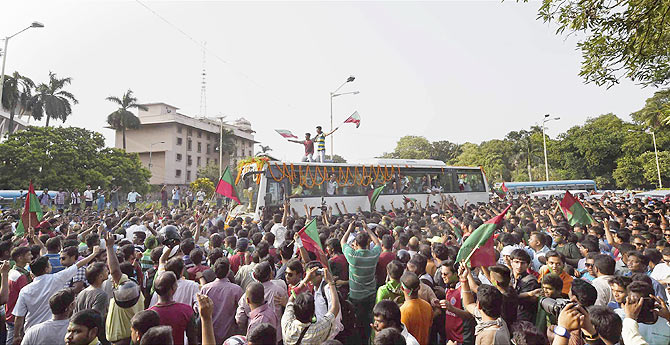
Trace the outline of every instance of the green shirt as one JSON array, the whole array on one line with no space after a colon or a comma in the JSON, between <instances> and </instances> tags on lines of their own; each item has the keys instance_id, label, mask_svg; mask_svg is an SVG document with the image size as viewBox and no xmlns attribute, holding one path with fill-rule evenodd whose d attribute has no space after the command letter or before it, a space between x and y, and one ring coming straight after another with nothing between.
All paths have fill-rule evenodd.
<instances>
[{"instance_id":1,"label":"green shirt","mask_svg":"<svg viewBox=\"0 0 670 345\"><path fill-rule=\"evenodd\" d=\"M390 280L384 285L380 286L377 292L375 303L377 303L382 300L387 299L396 302L399 306L403 304L404 300L404 295L401 288L401 283L398 281Z\"/></svg>"},{"instance_id":2,"label":"green shirt","mask_svg":"<svg viewBox=\"0 0 670 345\"><path fill-rule=\"evenodd\" d=\"M344 245L343 252L349 265L349 297L352 299L363 299L375 295L376 291L376 279L375 275L376 267L381 251L381 247L377 244L371 249L364 249L354 250L349 244Z\"/></svg>"}]
</instances>

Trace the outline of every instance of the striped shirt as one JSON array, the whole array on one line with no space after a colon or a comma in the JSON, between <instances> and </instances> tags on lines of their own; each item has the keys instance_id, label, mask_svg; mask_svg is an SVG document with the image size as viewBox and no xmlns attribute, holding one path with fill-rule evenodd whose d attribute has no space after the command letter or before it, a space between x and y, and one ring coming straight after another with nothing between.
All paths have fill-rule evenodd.
<instances>
[{"instance_id":1,"label":"striped shirt","mask_svg":"<svg viewBox=\"0 0 670 345\"><path fill-rule=\"evenodd\" d=\"M371 250L363 249L355 250L347 243L342 250L349 265L349 297L352 299L362 299L376 295L376 279L375 275L377 262L381 253L381 246L375 245Z\"/></svg>"},{"instance_id":2,"label":"striped shirt","mask_svg":"<svg viewBox=\"0 0 670 345\"><path fill-rule=\"evenodd\" d=\"M325 137L324 133L320 133L315 136L314 140L317 144L317 151L325 151Z\"/></svg>"}]
</instances>

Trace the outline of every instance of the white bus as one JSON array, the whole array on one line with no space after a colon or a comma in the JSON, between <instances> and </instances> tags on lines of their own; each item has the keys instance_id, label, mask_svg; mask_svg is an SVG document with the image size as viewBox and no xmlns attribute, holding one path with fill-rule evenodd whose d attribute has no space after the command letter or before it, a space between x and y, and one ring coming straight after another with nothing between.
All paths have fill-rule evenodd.
<instances>
[{"instance_id":1,"label":"white bus","mask_svg":"<svg viewBox=\"0 0 670 345\"><path fill-rule=\"evenodd\" d=\"M383 208L389 211L392 200L395 207L402 207L405 198L418 200L424 206L428 197L430 205L440 200L439 192L452 196L461 205L467 200L470 204L489 201L489 189L487 181L481 169L477 167L447 166L444 162L432 160L377 159L368 164L308 163L292 163L276 161L256 161L241 166L236 183L236 189L246 212L259 215L262 209L273 211L279 208L288 197L291 202L291 206L300 216L305 214L304 204L309 208L314 206L313 215L319 215L323 206L332 206L335 214L337 213L336 202L344 213L342 201L350 213L356 212L359 207L364 211L370 211L369 193L375 188L384 185L375 207L378 211Z\"/></svg>"}]
</instances>

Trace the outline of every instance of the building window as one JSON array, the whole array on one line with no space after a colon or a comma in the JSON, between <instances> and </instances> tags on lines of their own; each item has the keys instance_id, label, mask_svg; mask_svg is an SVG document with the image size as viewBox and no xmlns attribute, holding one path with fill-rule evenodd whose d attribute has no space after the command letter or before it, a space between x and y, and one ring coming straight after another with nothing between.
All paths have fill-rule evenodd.
<instances>
[{"instance_id":1,"label":"building window","mask_svg":"<svg viewBox=\"0 0 670 345\"><path fill-rule=\"evenodd\" d=\"M182 133L182 126L179 126L178 124L177 129L177 133Z\"/></svg>"},{"instance_id":2,"label":"building window","mask_svg":"<svg viewBox=\"0 0 670 345\"><path fill-rule=\"evenodd\" d=\"M252 151L250 150L249 149L248 153L249 151L248 156L252 156Z\"/></svg>"},{"instance_id":3,"label":"building window","mask_svg":"<svg viewBox=\"0 0 670 345\"><path fill-rule=\"evenodd\" d=\"M177 143L175 144L179 145L182 145L182 138L178 137L177 139Z\"/></svg>"},{"instance_id":4,"label":"building window","mask_svg":"<svg viewBox=\"0 0 670 345\"><path fill-rule=\"evenodd\" d=\"M207 140L210 140L210 135L208 132L207 136Z\"/></svg>"},{"instance_id":5,"label":"building window","mask_svg":"<svg viewBox=\"0 0 670 345\"><path fill-rule=\"evenodd\" d=\"M191 171L187 170L186 173L186 180L189 181L191 180Z\"/></svg>"},{"instance_id":6,"label":"building window","mask_svg":"<svg viewBox=\"0 0 670 345\"><path fill-rule=\"evenodd\" d=\"M217 165L218 163L218 159L214 159L214 164Z\"/></svg>"},{"instance_id":7,"label":"building window","mask_svg":"<svg viewBox=\"0 0 670 345\"><path fill-rule=\"evenodd\" d=\"M181 161L182 159L182 154L178 154L180 153L176 154L176 161Z\"/></svg>"},{"instance_id":8,"label":"building window","mask_svg":"<svg viewBox=\"0 0 670 345\"><path fill-rule=\"evenodd\" d=\"M202 137L202 131L200 130L198 130L197 137L200 138Z\"/></svg>"},{"instance_id":9,"label":"building window","mask_svg":"<svg viewBox=\"0 0 670 345\"><path fill-rule=\"evenodd\" d=\"M208 166L210 162L210 158L206 158L206 163Z\"/></svg>"},{"instance_id":10,"label":"building window","mask_svg":"<svg viewBox=\"0 0 670 345\"><path fill-rule=\"evenodd\" d=\"M177 177L181 177L181 173L183 172L179 169L177 169L176 172L175 176Z\"/></svg>"},{"instance_id":11,"label":"building window","mask_svg":"<svg viewBox=\"0 0 670 345\"><path fill-rule=\"evenodd\" d=\"M200 153L201 153L202 147L202 146L201 142L197 142L197 152Z\"/></svg>"},{"instance_id":12,"label":"building window","mask_svg":"<svg viewBox=\"0 0 670 345\"><path fill-rule=\"evenodd\" d=\"M210 154L211 148L211 144L207 144L206 149L206 153L209 154Z\"/></svg>"},{"instance_id":13,"label":"building window","mask_svg":"<svg viewBox=\"0 0 670 345\"><path fill-rule=\"evenodd\" d=\"M192 141L190 137L188 138L187 139L187 150L190 151L192 150Z\"/></svg>"},{"instance_id":14,"label":"building window","mask_svg":"<svg viewBox=\"0 0 670 345\"><path fill-rule=\"evenodd\" d=\"M190 166L192 165L192 157L191 155L187 155L187 165Z\"/></svg>"},{"instance_id":15,"label":"building window","mask_svg":"<svg viewBox=\"0 0 670 345\"><path fill-rule=\"evenodd\" d=\"M187 135L190 136L192 135L192 130L193 129L189 128L187 130Z\"/></svg>"},{"instance_id":16,"label":"building window","mask_svg":"<svg viewBox=\"0 0 670 345\"><path fill-rule=\"evenodd\" d=\"M201 165L201 157L198 156L197 159L197 166L200 167Z\"/></svg>"}]
</instances>

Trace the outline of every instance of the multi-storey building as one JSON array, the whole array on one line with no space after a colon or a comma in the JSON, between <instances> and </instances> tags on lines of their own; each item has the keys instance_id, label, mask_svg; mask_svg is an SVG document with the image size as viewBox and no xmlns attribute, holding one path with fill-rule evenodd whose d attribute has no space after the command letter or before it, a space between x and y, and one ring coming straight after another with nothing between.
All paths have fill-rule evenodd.
<instances>
[{"instance_id":1,"label":"multi-storey building","mask_svg":"<svg viewBox=\"0 0 670 345\"><path fill-rule=\"evenodd\" d=\"M126 130L126 151L138 153L142 162L152 173L150 184L184 185L196 180L198 169L209 164L219 165L220 121L190 117L177 112L178 108L164 103L143 104L148 110L139 110L138 115L141 124L139 128ZM239 118L232 123L224 123L223 128L232 132L232 139L233 147L227 147L224 142L222 166L236 167L238 161L254 154L254 132L249 121L243 118ZM116 130L115 145L118 149L123 147L123 139L121 130Z\"/></svg>"}]
</instances>

